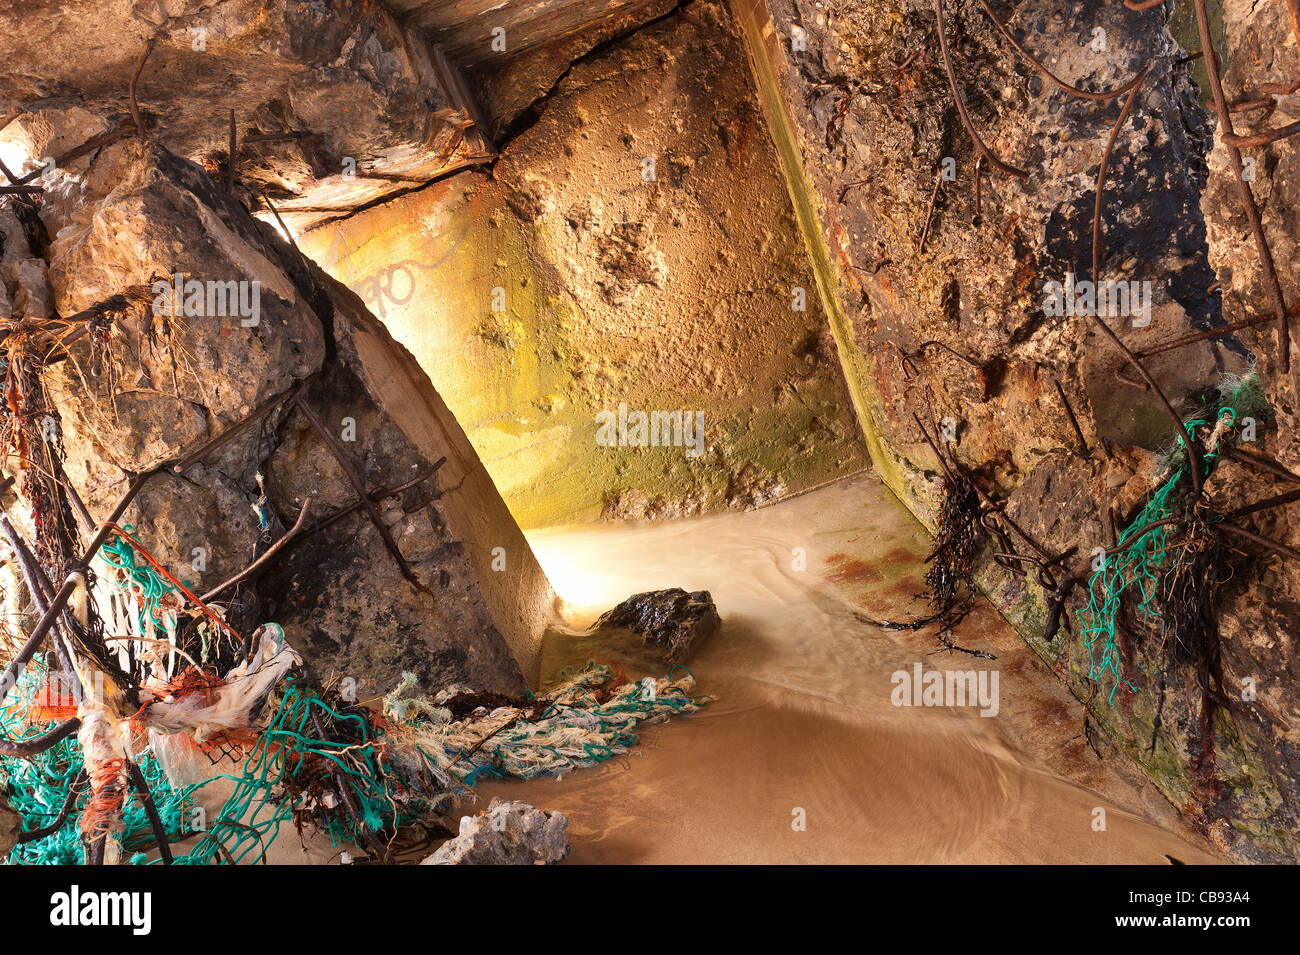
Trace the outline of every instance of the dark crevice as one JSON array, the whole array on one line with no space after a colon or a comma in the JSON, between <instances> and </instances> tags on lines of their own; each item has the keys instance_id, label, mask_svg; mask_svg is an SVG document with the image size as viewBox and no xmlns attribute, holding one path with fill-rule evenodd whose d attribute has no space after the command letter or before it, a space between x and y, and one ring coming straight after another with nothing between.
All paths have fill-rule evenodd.
<instances>
[{"instance_id":1,"label":"dark crevice","mask_svg":"<svg viewBox=\"0 0 1300 955\"><path fill-rule=\"evenodd\" d=\"M505 151L513 140L537 123L545 109L547 103L569 76L574 68L594 60L624 43L628 38L674 17L692 4L693 0L680 0L671 9L629 30L617 34L597 44L585 53L573 60L555 80L550 87L529 105L521 110L504 128L496 144L499 155Z\"/></svg>"}]
</instances>

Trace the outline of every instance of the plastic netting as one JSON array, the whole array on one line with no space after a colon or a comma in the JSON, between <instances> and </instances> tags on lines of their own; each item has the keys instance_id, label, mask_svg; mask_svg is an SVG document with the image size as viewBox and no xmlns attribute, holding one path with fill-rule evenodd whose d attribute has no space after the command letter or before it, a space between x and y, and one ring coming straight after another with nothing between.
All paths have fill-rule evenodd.
<instances>
[{"instance_id":1,"label":"plastic netting","mask_svg":"<svg viewBox=\"0 0 1300 955\"><path fill-rule=\"evenodd\" d=\"M1169 457L1165 478L1140 512L1119 536L1115 552L1102 556L1089 581L1089 602L1078 615L1090 665L1090 678L1095 681L1108 678L1111 683L1107 701L1112 704L1119 687L1134 685L1123 677L1115 626L1126 599L1135 603L1138 614L1154 624L1162 623L1157 603L1160 573L1169 564L1171 533L1177 529L1177 522L1159 522L1187 518L1190 457L1181 441ZM1257 377L1252 375L1243 379L1229 379L1220 389L1220 401L1212 413L1183 422L1188 441L1196 441L1199 428L1214 426L1213 444L1202 454L1203 478L1211 474L1234 439L1235 427L1242 417L1268 413Z\"/></svg>"},{"instance_id":2,"label":"plastic netting","mask_svg":"<svg viewBox=\"0 0 1300 955\"><path fill-rule=\"evenodd\" d=\"M591 766L626 752L637 743L636 726L698 711L710 698L692 698L693 674L679 666L664 680L649 679L606 689L613 676L609 667L592 663L550 693L539 717L525 721L519 708L506 707L453 722L441 704L467 689L449 688L430 701L389 696L386 719L361 709L349 712L333 707L307 685L288 679L266 726L253 736L238 770L185 786L174 785L157 755L147 748L137 761L148 782L169 842L190 840L186 853L174 852L175 864L235 864L261 862L286 823L311 824L326 832L335 846L363 841L358 820L335 801L333 785L339 781L350 791L362 824L376 833L391 833L424 816L448 797L446 784L453 778L470 787L483 776L530 778ZM53 823L82 767L81 749L73 737L31 760L0 757L0 775L6 780L10 802L31 830ZM64 825L54 834L15 847L9 859L14 864L78 864L82 858L81 836L75 821L88 796L79 794ZM0 712L0 724L12 739L41 732L22 717L46 675L43 667L32 666L19 682L19 700ZM124 846L137 864L150 861L143 851L155 843L139 794L132 794L124 808ZM234 785L213 819L204 819L198 798L200 791L221 778ZM316 726L330 727L330 739L319 738Z\"/></svg>"},{"instance_id":3,"label":"plastic netting","mask_svg":"<svg viewBox=\"0 0 1300 955\"><path fill-rule=\"evenodd\" d=\"M259 733L237 774L221 774L189 786L174 786L155 754L147 750L136 760L148 784L169 842L195 838L189 852L174 855L175 864L235 863L259 860L285 823L312 801L311 786L325 772L344 781L355 794L365 823L376 830L395 828L418 816L422 807L403 793L399 804L396 786L379 763L381 746L365 717L338 713L308 689L290 683L267 729ZM1 757L0 766L10 805L24 818L26 830L41 828L55 821L84 764L77 738L71 737L31 759ZM81 833L75 822L88 797L83 788L63 826L46 837L17 845L10 854L11 864L79 864L82 859ZM39 726L26 724L23 714L46 677L43 666L32 666L16 688L20 701L0 711L0 727L13 739L41 734ZM138 793L124 807L124 848L131 852L154 845L155 838ZM233 780L235 787L212 821L204 820L196 794L219 779ZM326 814L317 821L336 844L359 841L360 834L344 812ZM323 740L315 737L311 727L312 714L345 723L359 739ZM140 863L148 858L139 852L130 861Z\"/></svg>"}]
</instances>

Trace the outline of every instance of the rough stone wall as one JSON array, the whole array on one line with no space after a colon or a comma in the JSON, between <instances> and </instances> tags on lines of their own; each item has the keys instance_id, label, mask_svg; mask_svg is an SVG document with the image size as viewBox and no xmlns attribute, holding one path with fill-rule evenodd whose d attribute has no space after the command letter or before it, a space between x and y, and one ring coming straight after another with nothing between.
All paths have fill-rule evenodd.
<instances>
[{"instance_id":1,"label":"rough stone wall","mask_svg":"<svg viewBox=\"0 0 1300 955\"><path fill-rule=\"evenodd\" d=\"M946 2L946 33L958 87L976 127L1000 160L1027 173L1024 179L1001 173L980 158L958 115L939 48L935 4L929 0L736 0L766 110L819 272L849 382L880 474L925 522L936 519L939 465L917 425L918 419L966 465L1050 555L1075 545L1083 555L1110 542L1107 513L1113 507L1122 528L1151 490L1175 431L1153 396L1118 383L1122 358L1085 317L1051 317L1044 308L1045 282L1090 277L1095 183L1105 146L1123 99L1100 104L1071 96L1038 76L1014 51L976 0ZM1115 143L1102 206L1102 277L1152 282L1151 324L1109 319L1129 347L1137 350L1241 316L1230 297L1227 316L1216 294L1201 202L1211 131L1185 53L1168 33L1166 7L1136 13L1119 3L1087 4L1026 0L991 4L1016 37L1064 81L1094 91L1115 88L1149 64L1152 69ZM985 554L980 583L1125 753L1143 766L1165 793L1225 849L1250 857L1295 858L1299 769L1289 717L1297 707L1291 640L1278 623L1266 648L1242 639L1239 627L1269 595L1248 578L1232 582L1223 607L1228 705L1218 708L1212 743L1199 734L1200 695L1185 672L1163 687L1143 653L1125 655L1125 685L1110 706L1089 680L1089 655L1077 631L1046 643L1044 591L1033 578L1010 574ZM1252 358L1241 340L1229 337L1180 348L1149 360L1148 366L1179 412L1189 415L1223 374L1247 372ZM1235 696L1244 675L1257 676L1280 723ZM1084 454L1058 388L1083 431ZM1229 206L1227 197L1206 202L1206 210ZM956 178L942 179L945 157ZM1215 486L1216 500L1233 499Z\"/></svg>"},{"instance_id":2,"label":"rough stone wall","mask_svg":"<svg viewBox=\"0 0 1300 955\"><path fill-rule=\"evenodd\" d=\"M430 688L458 681L502 692L518 692L536 676L540 637L554 597L539 567L456 422L419 368L354 296L301 258L197 166L134 138L107 148L80 174L61 174L47 189L41 217L50 236L48 280L59 315L67 316L127 288L181 272L187 280L261 282L260 315L160 314L149 303L114 321L106 334L85 336L45 373L46 386L60 424L67 476L96 517L107 514L132 478L181 458L300 382L304 401L331 434L369 491L402 485L447 459L434 477L378 504L382 520L424 591L407 581L364 511L358 511L296 541L260 576L230 595L232 624L243 631L268 620L280 623L321 679L352 676L366 695L386 692L410 669ZM307 528L359 500L338 463L297 407L283 404L182 474L158 470L123 519L172 573L200 594L239 571L293 524L308 496L313 499Z\"/></svg>"},{"instance_id":3,"label":"rough stone wall","mask_svg":"<svg viewBox=\"0 0 1300 955\"><path fill-rule=\"evenodd\" d=\"M490 174L464 173L415 194L299 236L305 251L358 294L422 363L466 430L520 523L532 526L611 517L671 517L726 506L754 506L864 467L865 458L785 186L744 66L744 47L724 7L700 1L576 62L535 110L537 119L504 145ZM604 448L597 445L597 414L620 406L643 411L700 410L704 414L705 453L693 458L682 447ZM654 161L654 179L643 178L646 156ZM493 289L500 289L503 310L493 311Z\"/></svg>"}]
</instances>

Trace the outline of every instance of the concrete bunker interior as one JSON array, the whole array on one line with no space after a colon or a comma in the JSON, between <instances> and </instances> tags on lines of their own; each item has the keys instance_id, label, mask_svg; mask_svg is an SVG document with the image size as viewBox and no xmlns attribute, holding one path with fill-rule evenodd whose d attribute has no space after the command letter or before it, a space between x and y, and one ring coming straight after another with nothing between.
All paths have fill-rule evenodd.
<instances>
[{"instance_id":1,"label":"concrete bunker interior","mask_svg":"<svg viewBox=\"0 0 1300 955\"><path fill-rule=\"evenodd\" d=\"M1291 335L1295 318L1300 14L1293 3L1019 0L224 0L11 2L0 96L0 339L5 380L1 591L6 605L0 846L13 864L672 862L1295 862L1300 855L1299 444Z\"/></svg>"}]
</instances>

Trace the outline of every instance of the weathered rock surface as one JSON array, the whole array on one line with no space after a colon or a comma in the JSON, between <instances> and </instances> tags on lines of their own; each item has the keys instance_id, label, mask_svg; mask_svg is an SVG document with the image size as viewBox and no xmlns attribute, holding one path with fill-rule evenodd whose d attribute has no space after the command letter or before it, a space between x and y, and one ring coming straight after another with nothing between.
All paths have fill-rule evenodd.
<instances>
[{"instance_id":1,"label":"weathered rock surface","mask_svg":"<svg viewBox=\"0 0 1300 955\"><path fill-rule=\"evenodd\" d=\"M421 865L512 865L559 864L571 851L564 834L569 820L563 813L543 811L521 801L505 801L494 797L487 810L475 816L462 817L459 834L422 861Z\"/></svg>"},{"instance_id":2,"label":"weathered rock surface","mask_svg":"<svg viewBox=\"0 0 1300 955\"><path fill-rule=\"evenodd\" d=\"M1300 855L1300 672L1300 562L1269 557L1238 582L1223 613L1225 681L1234 698L1233 714L1244 723L1243 735L1252 741L1253 764L1224 784L1213 811L1246 817L1238 826L1253 840L1283 843L1293 858ZM1242 170L1253 192L1291 317L1291 371L1282 373L1276 321L1239 332L1254 356L1276 417L1275 426L1261 428L1257 448L1295 472L1300 471L1300 392L1296 373L1300 352L1295 317L1300 290L1300 138L1292 136L1271 145L1242 150ZM1224 314L1231 322L1274 315L1270 297L1227 149L1216 120L1215 146L1209 157L1210 175L1203 197L1211 260L1223 285ZM1228 57L1223 79L1227 100L1248 99L1269 83L1289 87L1300 74L1296 29L1284 4L1258 4L1229 0L1221 4ZM1215 495L1236 505L1259 501L1295 487L1232 461L1217 472L1212 485ZM1233 113L1234 131L1240 135L1283 126L1300 119L1300 96L1273 97L1276 110ZM1300 550L1300 513L1294 504L1260 513L1253 518L1258 532ZM1252 687L1254 700L1237 700L1246 686Z\"/></svg>"}]
</instances>

